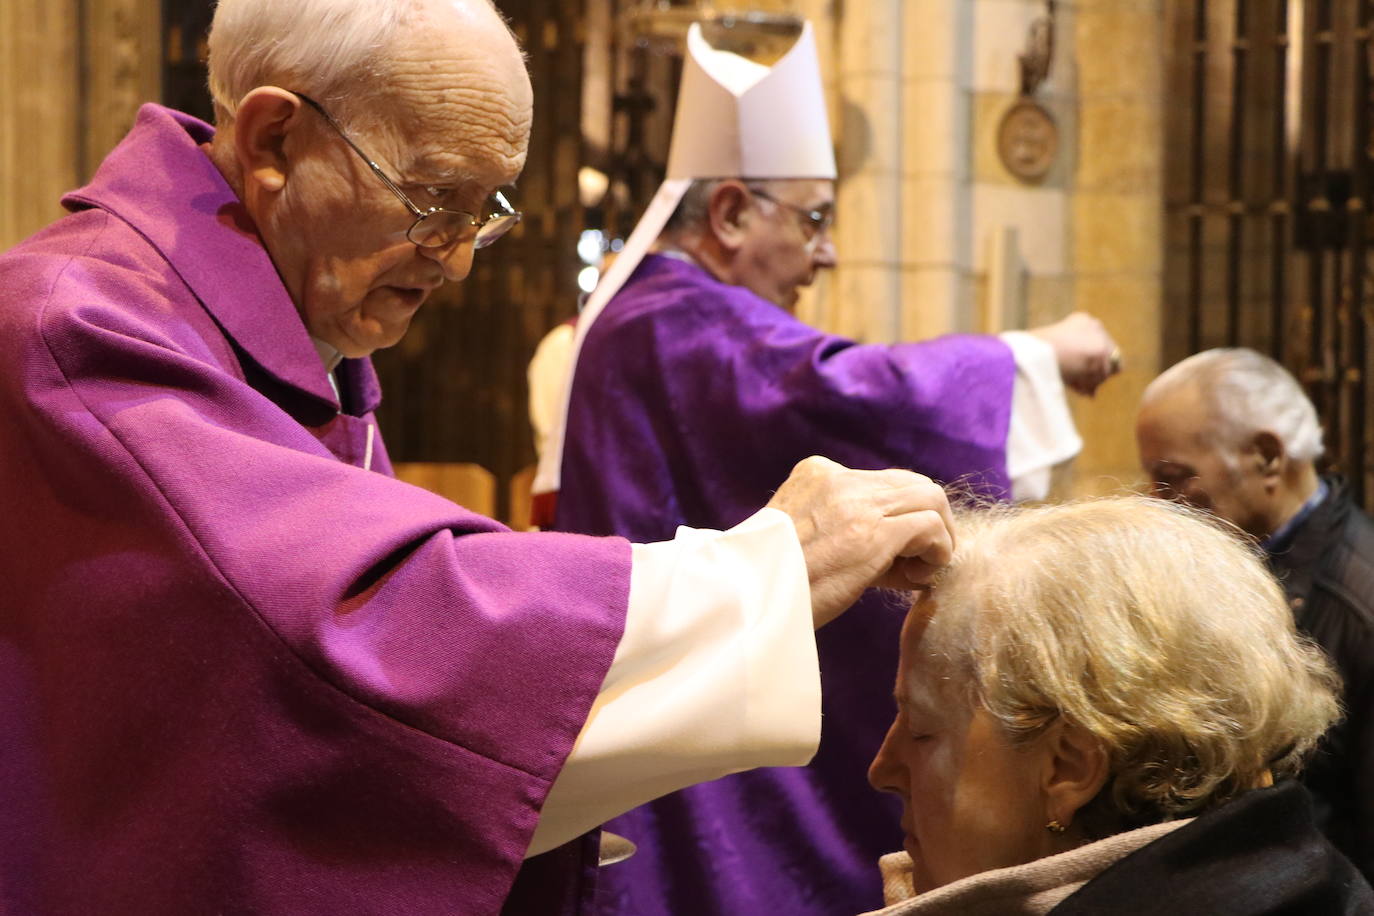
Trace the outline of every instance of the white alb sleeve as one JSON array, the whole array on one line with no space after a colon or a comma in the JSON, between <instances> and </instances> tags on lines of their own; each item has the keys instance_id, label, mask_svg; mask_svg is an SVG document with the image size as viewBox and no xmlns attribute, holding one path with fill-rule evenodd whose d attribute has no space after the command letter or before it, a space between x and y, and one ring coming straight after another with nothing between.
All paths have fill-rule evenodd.
<instances>
[{"instance_id":1,"label":"white alb sleeve","mask_svg":"<svg viewBox=\"0 0 1374 916\"><path fill-rule=\"evenodd\" d=\"M820 737L820 685L806 566L791 518L767 507L726 532L679 528L674 541L635 546L625 632L584 728L548 796L526 856L547 851L632 808L683 787L759 766L805 765L815 753Z\"/></svg>"},{"instance_id":2,"label":"white alb sleeve","mask_svg":"<svg viewBox=\"0 0 1374 916\"><path fill-rule=\"evenodd\" d=\"M1016 367L1007 444L1007 468L1011 483L1013 501L1040 500L1048 497L1053 467L1074 457L1083 448L1068 405L1065 389L1053 349L1049 344L1026 331L1002 332L999 337L1011 348Z\"/></svg>"}]
</instances>

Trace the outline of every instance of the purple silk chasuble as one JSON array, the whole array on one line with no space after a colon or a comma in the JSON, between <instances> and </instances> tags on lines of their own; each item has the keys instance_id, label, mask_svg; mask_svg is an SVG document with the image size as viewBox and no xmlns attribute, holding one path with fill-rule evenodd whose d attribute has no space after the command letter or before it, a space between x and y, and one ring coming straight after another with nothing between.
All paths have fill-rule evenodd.
<instances>
[{"instance_id":1,"label":"purple silk chasuble","mask_svg":"<svg viewBox=\"0 0 1374 916\"><path fill-rule=\"evenodd\" d=\"M672 537L677 524L725 529L763 506L797 461L816 453L856 468L906 467L989 496L1007 493L1005 448L1015 367L1009 349L995 337L954 336L923 343L868 347L818 331L744 289L719 283L693 264L650 255L591 327L581 351L573 385L557 510L558 529L651 541ZM900 805L867 786L866 769L893 717L892 691L904 605L872 592L853 610L818 633L824 713L820 751L809 767L758 770L695 786L647 805L607 824L639 845L636 857L603 870L598 898L602 912L629 916L669 914L840 914L882 905L877 858L901 845Z\"/></svg>"},{"instance_id":2,"label":"purple silk chasuble","mask_svg":"<svg viewBox=\"0 0 1374 916\"><path fill-rule=\"evenodd\" d=\"M623 540L518 533L393 478L380 439L372 444L371 471L363 469L379 389L368 361L346 359L340 372L342 413L305 329L241 205L198 145L212 136L207 124L149 105L88 186L65 199L74 213L0 257L0 409L3 413L0 666L0 913L498 913L510 891L546 794L581 728L620 639L629 587L630 548ZM550 874L574 886L585 877L577 843ZM523 912L574 912L568 902L543 900Z\"/></svg>"}]
</instances>

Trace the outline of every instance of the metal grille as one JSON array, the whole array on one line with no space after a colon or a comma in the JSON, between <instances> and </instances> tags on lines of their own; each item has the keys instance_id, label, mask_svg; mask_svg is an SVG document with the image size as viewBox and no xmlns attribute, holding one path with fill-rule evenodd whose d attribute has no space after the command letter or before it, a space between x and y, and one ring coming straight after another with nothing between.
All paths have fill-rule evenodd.
<instances>
[{"instance_id":1,"label":"metal grille","mask_svg":"<svg viewBox=\"0 0 1374 916\"><path fill-rule=\"evenodd\" d=\"M1326 466L1347 475L1358 498L1368 507L1374 499L1374 402L1368 336L1371 319L1367 231L1371 211L1370 63L1374 2L1359 0L1171 0L1167 5L1169 97L1180 102L1170 110L1166 128L1166 358L1170 363L1204 348L1245 345L1268 353L1291 369L1309 391L1326 428Z\"/></svg>"}]
</instances>

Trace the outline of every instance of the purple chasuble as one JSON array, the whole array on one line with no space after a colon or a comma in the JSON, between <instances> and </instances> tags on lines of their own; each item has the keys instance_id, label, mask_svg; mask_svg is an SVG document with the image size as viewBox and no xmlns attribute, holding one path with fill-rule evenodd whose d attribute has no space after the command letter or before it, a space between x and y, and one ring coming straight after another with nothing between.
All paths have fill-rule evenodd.
<instances>
[{"instance_id":1,"label":"purple chasuble","mask_svg":"<svg viewBox=\"0 0 1374 916\"><path fill-rule=\"evenodd\" d=\"M745 289L720 283L692 263L650 255L595 321L585 340L575 372L557 507L559 530L622 535L639 542L671 538L678 524L726 529L764 505L798 460L817 453L861 470L903 466L986 495L1004 497L1008 488L1005 451L1015 367L1009 348L995 337L959 336L896 346L863 345L818 331ZM809 767L762 769L695 786L637 809L607 825L639 844L637 856L603 870L598 896L601 912L628 916L687 914L833 916L882 906L877 858L901 846L900 804L868 787L865 772L892 719L899 632L906 604L872 592L856 608L818 633L824 713L820 750Z\"/></svg>"},{"instance_id":2,"label":"purple chasuble","mask_svg":"<svg viewBox=\"0 0 1374 916\"><path fill-rule=\"evenodd\" d=\"M337 402L307 332L241 204L201 149L212 128L173 111L148 105L88 186L64 200L72 214L0 257L0 404L4 418L0 489L5 508L0 613L0 913L498 913L511 888L546 795L579 732L620 639L629 587L630 548L623 540L510 533L499 524L395 479L371 424L380 393L367 360L344 360Z\"/></svg>"}]
</instances>

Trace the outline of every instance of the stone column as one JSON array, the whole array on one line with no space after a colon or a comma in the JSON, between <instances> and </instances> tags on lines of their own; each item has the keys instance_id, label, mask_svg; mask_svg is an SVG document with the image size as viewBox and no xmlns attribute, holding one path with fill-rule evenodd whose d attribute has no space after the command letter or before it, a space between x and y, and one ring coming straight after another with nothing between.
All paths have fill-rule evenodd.
<instances>
[{"instance_id":1,"label":"stone column","mask_svg":"<svg viewBox=\"0 0 1374 916\"><path fill-rule=\"evenodd\" d=\"M840 175L837 202L836 245L839 261L831 289L831 329L866 341L891 341L901 334L900 314L902 238L901 206L903 53L901 24L906 14L904 0L871 0L863 4L846 4L838 28L836 71L840 90L839 143L837 159Z\"/></svg>"},{"instance_id":2,"label":"stone column","mask_svg":"<svg viewBox=\"0 0 1374 916\"><path fill-rule=\"evenodd\" d=\"M898 188L901 213L899 328L901 339L922 339L972 327L970 165L970 85L972 72L974 4L971 0L909 0L904 4L900 30L888 25L901 36L904 50L901 78L902 96L897 116L901 125L900 183Z\"/></svg>"},{"instance_id":3,"label":"stone column","mask_svg":"<svg viewBox=\"0 0 1374 916\"><path fill-rule=\"evenodd\" d=\"M1078 48L1079 152L1071 217L1076 306L1099 316L1122 346L1126 371L1102 387L1095 400L1077 399L1075 414L1086 446L1076 465L1076 492L1108 492L1140 479L1132 422L1142 389L1161 368L1163 252L1163 15L1162 0L1078 0L1074 36Z\"/></svg>"}]
</instances>

